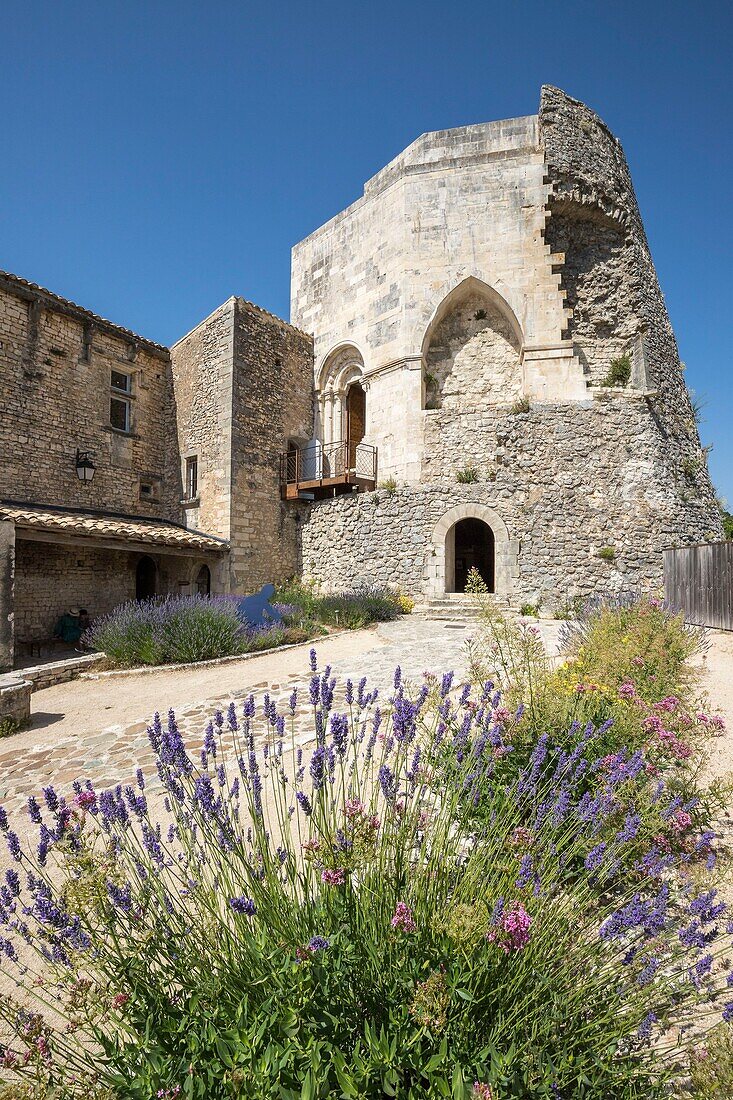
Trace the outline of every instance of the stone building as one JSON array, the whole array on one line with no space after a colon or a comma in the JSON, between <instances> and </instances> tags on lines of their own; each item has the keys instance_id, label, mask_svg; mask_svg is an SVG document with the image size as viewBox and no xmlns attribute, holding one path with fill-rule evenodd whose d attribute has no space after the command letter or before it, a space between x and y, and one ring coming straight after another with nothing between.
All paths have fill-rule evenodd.
<instances>
[{"instance_id":1,"label":"stone building","mask_svg":"<svg viewBox=\"0 0 733 1100\"><path fill-rule=\"evenodd\" d=\"M621 144L592 110L553 87L543 87L538 115L424 134L366 184L363 197L295 247L293 254L292 321L314 335L317 437L326 443L349 433L351 393L357 387L364 430L358 437L377 449L381 491L314 502L302 527L302 568L305 575L329 586L388 580L424 600L461 590L472 565L498 594L555 608L594 591L660 586L663 547L721 536L720 519L677 349L653 265ZM608 385L612 361L621 359L621 384Z\"/></svg>"},{"instance_id":2,"label":"stone building","mask_svg":"<svg viewBox=\"0 0 733 1100\"><path fill-rule=\"evenodd\" d=\"M76 603L95 616L128 599L178 592L239 592L300 572L329 589L388 582L424 601L461 589L473 565L500 596L558 607L577 594L660 585L662 548L721 536L720 519L678 354L620 143L593 111L553 87L543 87L538 115L424 134L367 183L363 197L293 248L291 325L234 296L167 350L14 275L0 275L0 669L23 644L48 638L61 610Z\"/></svg>"}]
</instances>

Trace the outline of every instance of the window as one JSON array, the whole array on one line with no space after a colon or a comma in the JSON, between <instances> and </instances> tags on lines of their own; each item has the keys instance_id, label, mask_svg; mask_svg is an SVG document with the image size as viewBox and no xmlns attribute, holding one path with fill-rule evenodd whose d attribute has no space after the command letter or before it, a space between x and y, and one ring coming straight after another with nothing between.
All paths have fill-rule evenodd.
<instances>
[{"instance_id":1,"label":"window","mask_svg":"<svg viewBox=\"0 0 733 1100\"><path fill-rule=\"evenodd\" d=\"M195 499L198 495L198 461L197 456L191 456L186 459L185 478L186 498L190 500Z\"/></svg>"},{"instance_id":2,"label":"window","mask_svg":"<svg viewBox=\"0 0 733 1100\"><path fill-rule=\"evenodd\" d=\"M155 477L144 476L140 478L139 487L139 494L140 500L144 500L158 502L160 498L160 479Z\"/></svg>"},{"instance_id":3,"label":"window","mask_svg":"<svg viewBox=\"0 0 733 1100\"><path fill-rule=\"evenodd\" d=\"M110 419L110 425L117 430L130 433L131 428L131 409L132 375L112 369L111 374Z\"/></svg>"}]
</instances>

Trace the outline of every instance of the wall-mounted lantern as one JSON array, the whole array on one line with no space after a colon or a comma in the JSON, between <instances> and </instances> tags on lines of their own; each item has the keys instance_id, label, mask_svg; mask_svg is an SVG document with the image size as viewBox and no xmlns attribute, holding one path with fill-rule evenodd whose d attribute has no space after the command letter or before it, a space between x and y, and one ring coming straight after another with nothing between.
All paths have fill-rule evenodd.
<instances>
[{"instance_id":1,"label":"wall-mounted lantern","mask_svg":"<svg viewBox=\"0 0 733 1100\"><path fill-rule=\"evenodd\" d=\"M95 467L92 458L93 452L76 450L76 473L80 481L87 483L92 482L95 472Z\"/></svg>"}]
</instances>

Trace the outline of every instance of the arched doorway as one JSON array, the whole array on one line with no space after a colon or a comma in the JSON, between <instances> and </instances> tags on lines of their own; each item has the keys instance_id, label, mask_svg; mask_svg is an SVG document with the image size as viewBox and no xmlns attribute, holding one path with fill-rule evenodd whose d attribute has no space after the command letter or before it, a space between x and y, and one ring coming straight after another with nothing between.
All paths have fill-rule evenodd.
<instances>
[{"instance_id":1,"label":"arched doorway","mask_svg":"<svg viewBox=\"0 0 733 1100\"><path fill-rule=\"evenodd\" d=\"M361 383L355 382L348 387L346 401L346 430L348 445L348 465L350 469L355 469L357 465L357 447L364 439L366 427L366 393Z\"/></svg>"},{"instance_id":2,"label":"arched doorway","mask_svg":"<svg viewBox=\"0 0 733 1100\"><path fill-rule=\"evenodd\" d=\"M144 556L138 561L136 569L136 599L139 601L150 599L156 596L157 580L157 571L154 561L148 556Z\"/></svg>"},{"instance_id":3,"label":"arched doorway","mask_svg":"<svg viewBox=\"0 0 733 1100\"><path fill-rule=\"evenodd\" d=\"M495 591L495 545L494 534L490 526L482 520L474 517L460 519L446 535L446 591L464 592L470 571L476 568L490 592ZM452 563L452 578L450 567Z\"/></svg>"},{"instance_id":4,"label":"arched doorway","mask_svg":"<svg viewBox=\"0 0 733 1100\"><path fill-rule=\"evenodd\" d=\"M197 594L203 596L209 596L211 591L211 575L209 567L204 564L199 568L196 578L195 584Z\"/></svg>"}]
</instances>

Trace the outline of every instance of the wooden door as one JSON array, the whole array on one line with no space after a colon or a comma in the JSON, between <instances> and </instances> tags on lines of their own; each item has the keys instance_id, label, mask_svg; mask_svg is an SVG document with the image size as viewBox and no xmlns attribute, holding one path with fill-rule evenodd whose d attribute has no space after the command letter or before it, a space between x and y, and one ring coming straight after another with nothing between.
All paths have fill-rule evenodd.
<instances>
[{"instance_id":1,"label":"wooden door","mask_svg":"<svg viewBox=\"0 0 733 1100\"><path fill-rule=\"evenodd\" d=\"M351 471L357 468L357 448L364 438L366 425L366 395L362 386L354 382L347 391L347 433L348 455L348 467Z\"/></svg>"}]
</instances>

